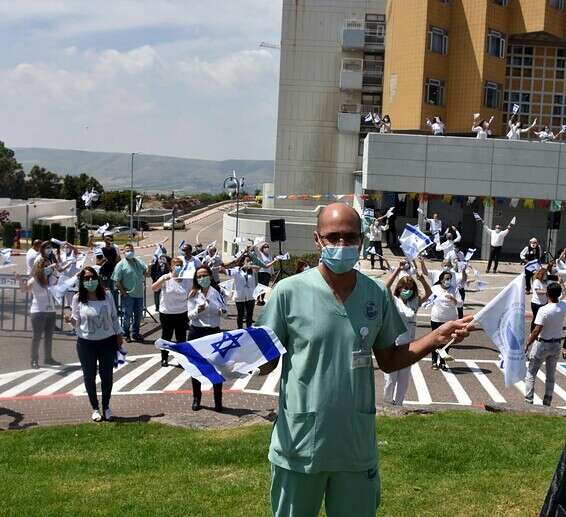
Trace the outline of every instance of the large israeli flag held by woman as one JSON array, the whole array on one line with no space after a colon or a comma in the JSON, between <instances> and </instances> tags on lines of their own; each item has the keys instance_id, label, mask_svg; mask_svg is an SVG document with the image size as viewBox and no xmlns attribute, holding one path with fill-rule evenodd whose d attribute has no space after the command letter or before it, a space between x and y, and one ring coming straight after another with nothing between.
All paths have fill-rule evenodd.
<instances>
[{"instance_id":1,"label":"large israeli flag held by woman","mask_svg":"<svg viewBox=\"0 0 566 517\"><path fill-rule=\"evenodd\" d=\"M407 224L399 240L401 248L407 260L412 261L416 259L420 253L433 244L430 238L421 231L418 227Z\"/></svg>"},{"instance_id":2,"label":"large israeli flag held by woman","mask_svg":"<svg viewBox=\"0 0 566 517\"><path fill-rule=\"evenodd\" d=\"M479 312L473 317L473 323L481 326L499 350L503 358L505 384L508 386L524 379L526 374L526 362L524 350L525 334L525 323L524 319L525 309L525 277L522 273L509 284Z\"/></svg>"},{"instance_id":3,"label":"large israeli flag held by woman","mask_svg":"<svg viewBox=\"0 0 566 517\"><path fill-rule=\"evenodd\" d=\"M227 379L244 377L257 368L283 355L286 351L274 332L267 327L262 326L221 332L188 342L174 343L160 339L155 342L155 346L159 349L170 351L190 376L202 382L208 381L214 384L224 383Z\"/></svg>"}]
</instances>

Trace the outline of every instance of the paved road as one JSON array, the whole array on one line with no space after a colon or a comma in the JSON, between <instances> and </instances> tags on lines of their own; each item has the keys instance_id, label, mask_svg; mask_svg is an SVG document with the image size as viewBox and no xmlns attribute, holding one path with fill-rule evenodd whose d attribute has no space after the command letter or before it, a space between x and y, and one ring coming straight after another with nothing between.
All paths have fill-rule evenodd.
<instances>
[{"instance_id":1,"label":"paved road","mask_svg":"<svg viewBox=\"0 0 566 517\"><path fill-rule=\"evenodd\" d=\"M29 370L29 346L30 334L26 332L0 332L0 429L9 425L1 415L19 414L18 421L26 423L46 423L84 420L88 409L75 349L75 339L69 335L57 335L54 347L54 356L65 364L61 367ZM495 348L483 332L475 332L466 342L454 348L452 353L456 359L447 372L430 369L430 359L426 358L412 368L410 385L406 401L407 407L472 407L478 405L496 403L513 407L522 406L523 384L505 388ZM153 346L153 340L159 337L159 332L150 332L156 326L149 320L145 327L148 333L147 344L129 344L129 362L115 371L114 408L130 418L152 408L166 408L174 415L182 414L197 419L188 409L186 393L191 389L189 379L181 369L176 367L160 368L158 354ZM229 383L226 388L229 407L236 407L231 414L235 418L254 411L276 407L279 375L277 371L265 378L250 377ZM484 305L521 270L516 264L502 263L499 275L481 275L487 286L481 291L468 290L466 298L466 312L471 313ZM204 243L221 239L223 208L203 215L189 223L188 230L176 232L176 243L182 239L194 243L198 239ZM566 412L566 362L561 362L559 368L553 406ZM425 310L419 314L418 336L428 332L430 313ZM375 375L379 406L382 401L383 375L376 367ZM537 382L535 405L540 406L543 392L544 368ZM147 240L158 242L171 232L153 231ZM235 328L234 307L230 306L230 319L225 321L226 328ZM369 271L369 264L363 262L363 272L380 277L383 273L377 270ZM149 261L153 252L151 247L137 253ZM485 264L478 261L473 264L482 272ZM434 269L439 263L432 263L428 269Z\"/></svg>"}]
</instances>

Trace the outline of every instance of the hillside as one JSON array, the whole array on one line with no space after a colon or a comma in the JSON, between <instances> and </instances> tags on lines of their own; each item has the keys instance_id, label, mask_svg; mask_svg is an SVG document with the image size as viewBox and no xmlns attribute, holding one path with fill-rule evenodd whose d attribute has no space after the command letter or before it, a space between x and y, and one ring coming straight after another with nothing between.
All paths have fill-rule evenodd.
<instances>
[{"instance_id":1,"label":"hillside","mask_svg":"<svg viewBox=\"0 0 566 517\"><path fill-rule=\"evenodd\" d=\"M239 176L245 177L245 190L252 192L263 184L273 180L273 161L262 160L237 160L215 161L140 154L135 156L134 169L134 184L136 189L154 192L165 192L173 190L186 193L199 192L219 192L222 188L223 180L235 170ZM130 187L130 154L39 148L14 148L18 160L27 172L36 164L61 175L67 174L76 175L84 172L94 177L102 183L107 190L115 190Z\"/></svg>"}]
</instances>

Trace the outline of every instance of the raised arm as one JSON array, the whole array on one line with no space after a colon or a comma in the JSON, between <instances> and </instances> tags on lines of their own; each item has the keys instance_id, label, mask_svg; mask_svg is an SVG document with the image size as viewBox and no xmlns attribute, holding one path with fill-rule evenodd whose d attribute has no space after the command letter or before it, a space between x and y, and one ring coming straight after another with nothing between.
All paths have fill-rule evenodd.
<instances>
[{"instance_id":1,"label":"raised arm","mask_svg":"<svg viewBox=\"0 0 566 517\"><path fill-rule=\"evenodd\" d=\"M421 305L427 301L428 299L432 294L432 290L424 275L423 274L419 274L418 273L417 278L423 287L424 291L423 295L419 297L419 305Z\"/></svg>"},{"instance_id":2,"label":"raised arm","mask_svg":"<svg viewBox=\"0 0 566 517\"><path fill-rule=\"evenodd\" d=\"M385 283L386 287L391 291L391 288L395 280L399 274L402 269L402 265L404 264L404 261L400 261L399 265L397 267L388 277Z\"/></svg>"},{"instance_id":3,"label":"raised arm","mask_svg":"<svg viewBox=\"0 0 566 517\"><path fill-rule=\"evenodd\" d=\"M455 227L451 227L453 228L456 235L452 242L455 243L457 243L461 241L461 235L457 228Z\"/></svg>"}]
</instances>

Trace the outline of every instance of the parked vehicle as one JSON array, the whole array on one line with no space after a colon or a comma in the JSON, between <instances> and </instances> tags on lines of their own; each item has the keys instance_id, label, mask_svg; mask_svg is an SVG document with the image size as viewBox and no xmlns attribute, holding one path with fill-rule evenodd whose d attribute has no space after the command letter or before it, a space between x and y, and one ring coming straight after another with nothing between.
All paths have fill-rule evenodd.
<instances>
[{"instance_id":1,"label":"parked vehicle","mask_svg":"<svg viewBox=\"0 0 566 517\"><path fill-rule=\"evenodd\" d=\"M185 222L177 218L174 223L174 229L178 229L181 230L185 229ZM163 226L164 230L170 229L168 230L172 229L173 225L173 219L170 220L165 222Z\"/></svg>"},{"instance_id":2,"label":"parked vehicle","mask_svg":"<svg viewBox=\"0 0 566 517\"><path fill-rule=\"evenodd\" d=\"M119 236L130 236L130 227L128 226L119 226L117 227L111 228L111 229L107 231L112 234L114 237ZM137 231L134 227L132 237L134 237L137 235Z\"/></svg>"}]
</instances>

